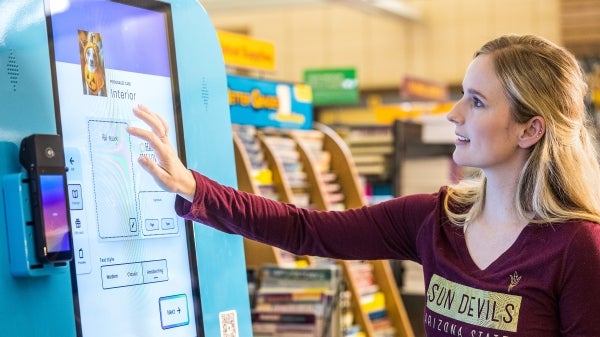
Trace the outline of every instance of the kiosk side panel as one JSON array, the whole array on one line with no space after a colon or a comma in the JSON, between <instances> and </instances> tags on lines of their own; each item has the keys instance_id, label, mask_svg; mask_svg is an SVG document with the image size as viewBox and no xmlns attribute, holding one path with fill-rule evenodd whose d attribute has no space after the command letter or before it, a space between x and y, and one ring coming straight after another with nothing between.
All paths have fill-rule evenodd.
<instances>
[{"instance_id":1,"label":"kiosk side panel","mask_svg":"<svg viewBox=\"0 0 600 337\"><path fill-rule=\"evenodd\" d=\"M0 178L23 171L19 161L19 144L24 137L34 133L56 133L47 37L44 14L43 3L38 0L0 0L0 82ZM7 212L17 211L6 207L5 198L15 198L3 186L0 195L0 296L0 324L2 328L2 335L27 337L32 336L75 336L75 320L70 275L67 264L65 272L44 276L19 278L11 274L10 244L15 245L20 243L9 242L7 235Z\"/></svg>"},{"instance_id":2,"label":"kiosk side panel","mask_svg":"<svg viewBox=\"0 0 600 337\"><path fill-rule=\"evenodd\" d=\"M220 45L212 23L203 8L194 1L176 1L172 3L175 39L177 43L177 62L179 66L179 77L187 162L188 166L226 185L237 187L225 68ZM237 319L238 336L252 336L248 291L242 238L217 231L205 226L195 224L197 257L202 301L204 325L206 336L221 336L221 325L220 321L234 313Z\"/></svg>"}]
</instances>

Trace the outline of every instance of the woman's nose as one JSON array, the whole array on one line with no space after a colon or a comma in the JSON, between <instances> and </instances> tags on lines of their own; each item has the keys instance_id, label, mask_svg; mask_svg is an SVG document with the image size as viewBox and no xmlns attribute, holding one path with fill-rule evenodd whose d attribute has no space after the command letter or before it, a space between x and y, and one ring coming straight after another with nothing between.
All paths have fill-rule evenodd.
<instances>
[{"instance_id":1,"label":"woman's nose","mask_svg":"<svg viewBox=\"0 0 600 337\"><path fill-rule=\"evenodd\" d=\"M459 112L459 107L460 101L454 104L454 105L449 112L448 112L446 116L447 120L451 122L451 123L458 124L460 123L462 119Z\"/></svg>"}]
</instances>

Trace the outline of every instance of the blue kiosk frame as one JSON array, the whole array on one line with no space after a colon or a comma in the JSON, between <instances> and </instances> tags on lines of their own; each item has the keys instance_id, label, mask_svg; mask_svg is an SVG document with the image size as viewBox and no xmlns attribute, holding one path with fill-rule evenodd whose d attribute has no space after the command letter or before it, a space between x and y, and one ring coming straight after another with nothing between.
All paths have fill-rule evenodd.
<instances>
[{"instance_id":1,"label":"blue kiosk frame","mask_svg":"<svg viewBox=\"0 0 600 337\"><path fill-rule=\"evenodd\" d=\"M215 30L207 14L196 0L170 0L172 11L181 105L187 162L188 166L226 185L237 186L232 142L225 67L221 50ZM0 119L0 178L22 172L18 157L20 139L34 133L56 133L54 102L43 0L0 0ZM9 245L23 245L23 242L10 242L6 229L13 210L5 190L0 195L0 292L0 319L3 335L27 337L53 336L76 336L72 284L69 272L60 272L40 277L15 277L10 268ZM205 336L223 336L219 320L219 313L233 311L237 314L238 336L252 336L250 311L242 237L220 232L199 224L194 224L204 332Z\"/></svg>"}]
</instances>

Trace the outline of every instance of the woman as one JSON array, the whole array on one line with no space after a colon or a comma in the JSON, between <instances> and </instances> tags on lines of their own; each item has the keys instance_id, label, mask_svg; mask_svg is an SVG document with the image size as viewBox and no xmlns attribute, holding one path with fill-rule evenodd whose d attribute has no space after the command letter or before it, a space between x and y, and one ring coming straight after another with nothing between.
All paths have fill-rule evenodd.
<instances>
[{"instance_id":1,"label":"woman","mask_svg":"<svg viewBox=\"0 0 600 337\"><path fill-rule=\"evenodd\" d=\"M140 163L164 189L178 194L176 209L180 215L229 233L234 233L299 254L346 259L408 259L423 264L426 290L425 327L428 336L600 336L600 325L596 320L600 307L600 169L584 105L587 88L576 60L565 50L538 36L501 36L485 44L476 54L468 68L462 85L464 94L448 115L457 135L453 157L457 164L481 169L479 176L454 186L443 186L437 193L405 196L371 206L339 212L310 211L245 193L223 186L183 166L167 140L165 123L145 107L134 108L134 114L146 122L152 130L130 128L130 133L147 141L154 147L159 159L158 165L142 156Z\"/></svg>"}]
</instances>

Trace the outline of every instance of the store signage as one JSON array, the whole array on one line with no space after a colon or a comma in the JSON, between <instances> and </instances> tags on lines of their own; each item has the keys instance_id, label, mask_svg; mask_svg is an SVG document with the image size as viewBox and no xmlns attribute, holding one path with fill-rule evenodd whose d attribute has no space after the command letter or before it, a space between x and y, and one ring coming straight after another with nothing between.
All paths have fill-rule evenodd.
<instances>
[{"instance_id":1,"label":"store signage","mask_svg":"<svg viewBox=\"0 0 600 337\"><path fill-rule=\"evenodd\" d=\"M274 44L266 41L258 40L239 34L232 33L224 31L217 31L217 35L222 49L225 64L229 66L255 69L273 71L275 68L275 51Z\"/></svg>"},{"instance_id":2,"label":"store signage","mask_svg":"<svg viewBox=\"0 0 600 337\"><path fill-rule=\"evenodd\" d=\"M254 125L260 127L269 127L300 129L312 129L313 116L312 93L310 86L300 83L291 83L271 81L232 75L227 76L231 122L235 124Z\"/></svg>"},{"instance_id":3,"label":"store signage","mask_svg":"<svg viewBox=\"0 0 600 337\"><path fill-rule=\"evenodd\" d=\"M305 83L311 86L313 93L313 104L322 106L327 105L345 105L358 103L359 99L358 81L356 77L356 68L325 68L323 69L309 69L305 70L303 79Z\"/></svg>"},{"instance_id":4,"label":"store signage","mask_svg":"<svg viewBox=\"0 0 600 337\"><path fill-rule=\"evenodd\" d=\"M402 85L400 91L402 98L408 100L444 101L448 101L449 97L448 89L446 85L434 81L413 77L405 77Z\"/></svg>"}]
</instances>

